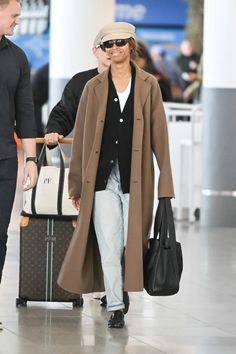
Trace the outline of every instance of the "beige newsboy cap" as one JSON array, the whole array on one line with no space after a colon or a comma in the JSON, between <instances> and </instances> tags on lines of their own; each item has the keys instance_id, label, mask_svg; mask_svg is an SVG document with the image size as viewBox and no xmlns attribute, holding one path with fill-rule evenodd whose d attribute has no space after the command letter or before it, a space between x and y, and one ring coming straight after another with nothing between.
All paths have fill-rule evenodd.
<instances>
[{"instance_id":1,"label":"beige newsboy cap","mask_svg":"<svg viewBox=\"0 0 236 354\"><path fill-rule=\"evenodd\" d=\"M94 39L93 46L93 48L98 48L100 46L101 42L101 35L100 30Z\"/></svg>"},{"instance_id":2,"label":"beige newsboy cap","mask_svg":"<svg viewBox=\"0 0 236 354\"><path fill-rule=\"evenodd\" d=\"M101 41L104 42L109 40L118 39L127 39L132 37L132 38L136 39L135 32L135 26L129 23L123 22L113 22L104 26L100 31Z\"/></svg>"}]
</instances>

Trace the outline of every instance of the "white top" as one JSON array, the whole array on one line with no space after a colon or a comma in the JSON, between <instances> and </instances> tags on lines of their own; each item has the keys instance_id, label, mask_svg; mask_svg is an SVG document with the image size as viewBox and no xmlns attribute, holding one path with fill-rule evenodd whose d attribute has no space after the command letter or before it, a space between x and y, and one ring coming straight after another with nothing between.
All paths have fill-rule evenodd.
<instances>
[{"instance_id":1,"label":"white top","mask_svg":"<svg viewBox=\"0 0 236 354\"><path fill-rule=\"evenodd\" d=\"M120 107L122 113L123 110L127 100L130 93L131 87L131 76L130 79L126 89L125 90L121 92L117 92L119 99Z\"/></svg>"}]
</instances>

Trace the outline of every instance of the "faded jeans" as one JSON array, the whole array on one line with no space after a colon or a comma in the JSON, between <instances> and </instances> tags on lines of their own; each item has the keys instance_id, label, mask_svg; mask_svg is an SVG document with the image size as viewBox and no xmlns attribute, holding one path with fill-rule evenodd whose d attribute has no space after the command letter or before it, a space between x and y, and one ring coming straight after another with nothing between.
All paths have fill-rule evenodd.
<instances>
[{"instance_id":1,"label":"faded jeans","mask_svg":"<svg viewBox=\"0 0 236 354\"><path fill-rule=\"evenodd\" d=\"M121 187L119 170L117 161L116 161L109 177L106 189L95 193L93 215L93 220L97 238L100 253L101 257L105 288L107 300L107 311L113 311L124 308L123 297L123 285L122 264L122 260L127 240L128 219L129 203L129 193L123 194Z\"/></svg>"}]
</instances>

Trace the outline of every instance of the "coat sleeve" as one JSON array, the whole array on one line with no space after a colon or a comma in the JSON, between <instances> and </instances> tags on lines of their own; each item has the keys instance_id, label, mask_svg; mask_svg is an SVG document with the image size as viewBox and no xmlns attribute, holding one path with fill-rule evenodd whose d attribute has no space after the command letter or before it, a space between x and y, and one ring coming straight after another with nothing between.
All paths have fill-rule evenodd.
<instances>
[{"instance_id":1,"label":"coat sleeve","mask_svg":"<svg viewBox=\"0 0 236 354\"><path fill-rule=\"evenodd\" d=\"M154 80L152 85L151 104L151 139L152 149L156 158L157 162L160 172L158 184L158 198L169 197L174 197L174 189L173 184L171 167L169 149L169 144L167 124L166 118L164 110L162 98L159 86Z\"/></svg>"},{"instance_id":2,"label":"coat sleeve","mask_svg":"<svg viewBox=\"0 0 236 354\"><path fill-rule=\"evenodd\" d=\"M82 177L83 165L82 167L83 161L83 143L84 135L85 115L86 111L87 93L87 89L85 88L80 101L77 112L74 130L72 148L71 160L70 164L69 173L68 180L69 178L69 196L80 197L82 188L82 183L83 175Z\"/></svg>"}]
</instances>

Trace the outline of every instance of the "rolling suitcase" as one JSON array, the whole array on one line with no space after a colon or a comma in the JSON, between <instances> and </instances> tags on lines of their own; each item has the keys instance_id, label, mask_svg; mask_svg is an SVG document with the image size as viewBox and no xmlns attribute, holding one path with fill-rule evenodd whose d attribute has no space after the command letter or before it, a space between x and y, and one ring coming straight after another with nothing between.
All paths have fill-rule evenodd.
<instances>
[{"instance_id":1,"label":"rolling suitcase","mask_svg":"<svg viewBox=\"0 0 236 354\"><path fill-rule=\"evenodd\" d=\"M16 300L16 306L27 306L27 301L72 302L74 307L81 307L83 304L83 299L81 295L70 293L64 290L57 285L57 279L62 263L73 233L75 225L75 220L61 220L52 218L28 217L24 216L21 221L20 232L20 260L19 283L19 296Z\"/></svg>"}]
</instances>

